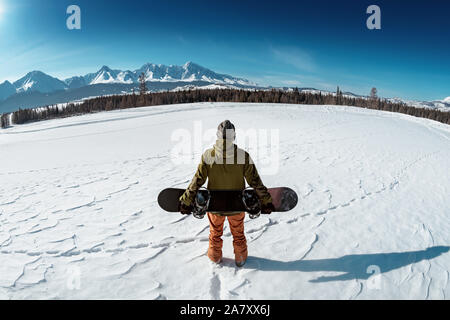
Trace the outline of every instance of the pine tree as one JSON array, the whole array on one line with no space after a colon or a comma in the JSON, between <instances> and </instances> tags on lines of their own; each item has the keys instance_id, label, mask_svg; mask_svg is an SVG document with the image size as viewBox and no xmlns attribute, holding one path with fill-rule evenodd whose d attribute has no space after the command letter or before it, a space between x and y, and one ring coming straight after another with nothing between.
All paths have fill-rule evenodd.
<instances>
[{"instance_id":1,"label":"pine tree","mask_svg":"<svg viewBox=\"0 0 450 320\"><path fill-rule=\"evenodd\" d=\"M145 74L144 75L143 71L139 77L140 87L140 94L142 95L146 94L148 90L147 89L146 85Z\"/></svg>"},{"instance_id":2,"label":"pine tree","mask_svg":"<svg viewBox=\"0 0 450 320\"><path fill-rule=\"evenodd\" d=\"M376 100L378 98L377 95L377 90L374 86L371 90L370 94L370 98L373 100Z\"/></svg>"},{"instance_id":3,"label":"pine tree","mask_svg":"<svg viewBox=\"0 0 450 320\"><path fill-rule=\"evenodd\" d=\"M374 86L371 90L370 95L370 104L369 104L371 108L376 108L377 106L378 98L377 94L377 90Z\"/></svg>"},{"instance_id":4,"label":"pine tree","mask_svg":"<svg viewBox=\"0 0 450 320\"><path fill-rule=\"evenodd\" d=\"M0 118L1 126L1 128L7 128L9 125L9 115L7 114L2 114Z\"/></svg>"},{"instance_id":5,"label":"pine tree","mask_svg":"<svg viewBox=\"0 0 450 320\"><path fill-rule=\"evenodd\" d=\"M339 105L341 104L341 92L339 86L337 86L336 95L336 104Z\"/></svg>"}]
</instances>

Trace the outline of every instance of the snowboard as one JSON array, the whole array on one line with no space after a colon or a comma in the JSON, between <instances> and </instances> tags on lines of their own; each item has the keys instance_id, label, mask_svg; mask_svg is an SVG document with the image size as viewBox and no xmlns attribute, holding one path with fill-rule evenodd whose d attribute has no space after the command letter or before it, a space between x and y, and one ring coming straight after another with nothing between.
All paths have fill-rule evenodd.
<instances>
[{"instance_id":1,"label":"snowboard","mask_svg":"<svg viewBox=\"0 0 450 320\"><path fill-rule=\"evenodd\" d=\"M247 211L242 198L242 190L209 190L210 196L210 200L207 209L208 212L235 212L239 211L243 212ZM297 205L298 197L295 191L287 187L279 187L277 188L269 188L268 191L272 198L272 202L275 208L274 212L285 212L291 210ZM164 210L170 212L179 212L179 199L185 191L185 189L173 188L168 188L163 190L162 190L158 196L158 205ZM250 192L253 192L256 197L256 194L253 189L246 189Z\"/></svg>"}]
</instances>

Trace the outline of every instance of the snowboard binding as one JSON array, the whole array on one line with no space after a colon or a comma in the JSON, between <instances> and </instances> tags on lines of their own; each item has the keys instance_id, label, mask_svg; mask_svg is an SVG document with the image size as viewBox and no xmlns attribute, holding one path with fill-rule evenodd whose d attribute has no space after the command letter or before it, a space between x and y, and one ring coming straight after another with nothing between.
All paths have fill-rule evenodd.
<instances>
[{"instance_id":1,"label":"snowboard binding","mask_svg":"<svg viewBox=\"0 0 450 320\"><path fill-rule=\"evenodd\" d=\"M246 210L249 214L250 219L255 219L259 217L261 213L261 205L259 199L254 190L250 188L247 188L242 191L242 200L246 209Z\"/></svg>"},{"instance_id":2,"label":"snowboard binding","mask_svg":"<svg viewBox=\"0 0 450 320\"><path fill-rule=\"evenodd\" d=\"M203 219L206 213L210 200L210 192L205 188L201 188L197 193L195 198L195 202L193 210L193 216L198 219Z\"/></svg>"}]
</instances>

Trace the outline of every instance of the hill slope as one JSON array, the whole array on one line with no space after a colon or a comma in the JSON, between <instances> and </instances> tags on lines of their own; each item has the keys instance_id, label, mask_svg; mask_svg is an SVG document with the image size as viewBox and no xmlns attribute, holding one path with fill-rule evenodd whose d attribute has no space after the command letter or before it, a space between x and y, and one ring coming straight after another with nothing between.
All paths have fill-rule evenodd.
<instances>
[{"instance_id":1,"label":"hill slope","mask_svg":"<svg viewBox=\"0 0 450 320\"><path fill-rule=\"evenodd\" d=\"M450 130L448 126L402 115L348 107L217 103L206 103L131 109L28 124L0 131L0 260L0 298L124 298L171 299L293 299L319 298L326 299L448 299L450 295L449 273L450 263L449 244L450 172ZM299 195L299 204L292 212L261 217L255 220L246 219L246 232L250 257L245 267L239 270L234 266L230 232L227 226L224 233L224 263L220 266L212 266L204 255L208 244L208 221L162 212L156 204L157 193L166 186L186 187L193 174L202 150L211 144L218 123L227 117L243 130L260 129L279 129L279 152L265 148L250 150L267 186L291 186ZM176 164L172 155L179 138L190 134L206 137L186 163ZM369 278L373 270L381 272L376 278Z\"/></svg>"}]
</instances>

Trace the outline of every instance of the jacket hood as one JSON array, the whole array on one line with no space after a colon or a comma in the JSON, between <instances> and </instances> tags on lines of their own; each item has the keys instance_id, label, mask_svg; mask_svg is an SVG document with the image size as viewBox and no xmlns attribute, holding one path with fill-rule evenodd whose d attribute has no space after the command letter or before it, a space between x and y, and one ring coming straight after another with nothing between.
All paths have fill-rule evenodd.
<instances>
[{"instance_id":1,"label":"jacket hood","mask_svg":"<svg viewBox=\"0 0 450 320\"><path fill-rule=\"evenodd\" d=\"M205 162L211 165L214 163L229 163L230 161L234 161L235 151L235 147L234 140L221 139L217 139L210 152L204 154L204 158Z\"/></svg>"},{"instance_id":2,"label":"jacket hood","mask_svg":"<svg viewBox=\"0 0 450 320\"><path fill-rule=\"evenodd\" d=\"M234 158L235 148L234 140L221 139L217 139L216 142L213 147L215 152L216 157L224 158Z\"/></svg>"}]
</instances>

